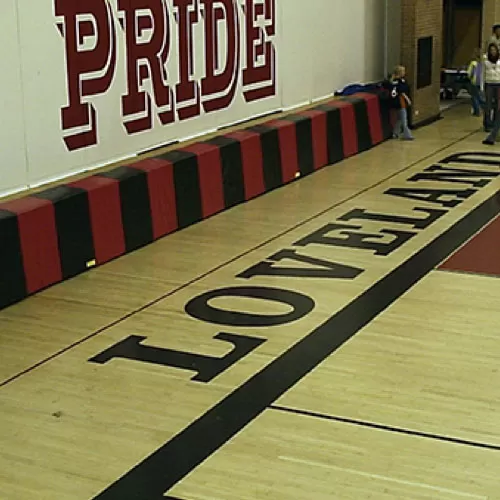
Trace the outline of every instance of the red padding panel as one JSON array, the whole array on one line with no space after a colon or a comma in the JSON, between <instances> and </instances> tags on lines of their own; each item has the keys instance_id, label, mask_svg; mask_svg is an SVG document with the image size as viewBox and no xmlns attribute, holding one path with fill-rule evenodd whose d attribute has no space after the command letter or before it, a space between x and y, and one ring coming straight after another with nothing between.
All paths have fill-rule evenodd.
<instances>
[{"instance_id":1,"label":"red padding panel","mask_svg":"<svg viewBox=\"0 0 500 500\"><path fill-rule=\"evenodd\" d=\"M201 196L203 218L206 218L225 209L224 192L221 159L219 148L217 146L203 143L197 143L181 149L197 155L198 172Z\"/></svg>"},{"instance_id":2,"label":"red padding panel","mask_svg":"<svg viewBox=\"0 0 500 500\"><path fill-rule=\"evenodd\" d=\"M244 180L245 195L246 201L264 193L265 187L263 169L263 161L262 148L259 134L250 131L243 130L235 131L225 135L239 141L241 146L242 163Z\"/></svg>"},{"instance_id":3,"label":"red padding panel","mask_svg":"<svg viewBox=\"0 0 500 500\"><path fill-rule=\"evenodd\" d=\"M153 238L157 239L176 230L178 226L173 166L170 162L162 159L146 159L130 165L130 167L147 172L147 177L153 232Z\"/></svg>"},{"instance_id":4,"label":"red padding panel","mask_svg":"<svg viewBox=\"0 0 500 500\"><path fill-rule=\"evenodd\" d=\"M348 102L337 100L335 100L328 104L329 106L340 109L342 127L343 143L344 158L352 156L358 153L358 144L356 123L354 107Z\"/></svg>"},{"instance_id":5,"label":"red padding panel","mask_svg":"<svg viewBox=\"0 0 500 500\"><path fill-rule=\"evenodd\" d=\"M324 112L316 110L309 110L299 113L303 115L311 118L312 128L313 153L314 157L314 169L317 170L327 165L328 165L327 127L327 116Z\"/></svg>"},{"instance_id":6,"label":"red padding panel","mask_svg":"<svg viewBox=\"0 0 500 500\"><path fill-rule=\"evenodd\" d=\"M380 144L383 140L383 131L381 117L381 113L379 97L377 95L364 93L360 93L355 95L364 99L367 105L370 132L372 140L372 145Z\"/></svg>"},{"instance_id":7,"label":"red padding panel","mask_svg":"<svg viewBox=\"0 0 500 500\"><path fill-rule=\"evenodd\" d=\"M281 165L283 184L289 183L296 178L297 171L299 173L297 146L296 126L294 122L282 120L274 120L264 124L277 129L278 129L279 144L281 159Z\"/></svg>"},{"instance_id":8,"label":"red padding panel","mask_svg":"<svg viewBox=\"0 0 500 500\"><path fill-rule=\"evenodd\" d=\"M93 240L96 260L99 265L125 253L125 246L120 197L119 184L117 180L99 176L92 176L67 185L86 190L88 196Z\"/></svg>"},{"instance_id":9,"label":"red padding panel","mask_svg":"<svg viewBox=\"0 0 500 500\"><path fill-rule=\"evenodd\" d=\"M55 212L53 204L46 199L27 197L3 203L1 208L16 214L18 219L21 247L27 292L31 294L46 287L62 280L62 274L55 218Z\"/></svg>"}]
</instances>

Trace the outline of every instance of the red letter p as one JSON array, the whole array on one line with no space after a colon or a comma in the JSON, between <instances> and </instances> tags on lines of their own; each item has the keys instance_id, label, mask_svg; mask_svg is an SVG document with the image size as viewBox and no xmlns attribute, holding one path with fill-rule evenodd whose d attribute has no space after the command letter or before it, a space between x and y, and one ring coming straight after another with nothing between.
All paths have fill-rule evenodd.
<instances>
[{"instance_id":1,"label":"red letter p","mask_svg":"<svg viewBox=\"0 0 500 500\"><path fill-rule=\"evenodd\" d=\"M109 5L106 0L87 0L83 2L77 2L73 0L55 0L55 15L64 18L58 24L59 31L65 40L68 99L68 106L62 108L62 127L64 131L74 130L64 138L68 151L84 148L97 143L97 132L96 111L93 105L87 102L83 102L83 98L103 93L109 89L114 76L116 61L116 39L114 26Z\"/></svg>"}]
</instances>

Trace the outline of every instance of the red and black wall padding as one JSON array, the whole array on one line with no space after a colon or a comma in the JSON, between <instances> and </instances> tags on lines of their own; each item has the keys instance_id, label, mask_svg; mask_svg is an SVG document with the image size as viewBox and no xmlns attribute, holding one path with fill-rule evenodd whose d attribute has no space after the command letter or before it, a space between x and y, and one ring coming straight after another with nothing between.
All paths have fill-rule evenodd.
<instances>
[{"instance_id":1,"label":"red and black wall padding","mask_svg":"<svg viewBox=\"0 0 500 500\"><path fill-rule=\"evenodd\" d=\"M1 205L0 210L0 257L0 305L6 305L12 303L53 284L63 280L61 256L59 248L54 204L49 201L41 198L29 197L8 202Z\"/></svg>"},{"instance_id":2,"label":"red and black wall padding","mask_svg":"<svg viewBox=\"0 0 500 500\"><path fill-rule=\"evenodd\" d=\"M93 245L94 255L90 260L94 259L100 264L126 253L122 208L119 182L110 176L100 176L96 175L70 184L70 187L79 188L87 193L88 209Z\"/></svg>"},{"instance_id":3,"label":"red and black wall padding","mask_svg":"<svg viewBox=\"0 0 500 500\"><path fill-rule=\"evenodd\" d=\"M23 238L21 225L23 222L20 217L21 213L16 211L12 206L9 211L5 209L0 210L0 236L2 243L0 246L0 283L1 290L0 299L0 304L5 305L21 300L29 294L28 282L30 269L23 260ZM34 291L35 287L31 287Z\"/></svg>"},{"instance_id":4,"label":"red and black wall padding","mask_svg":"<svg viewBox=\"0 0 500 500\"><path fill-rule=\"evenodd\" d=\"M241 158L241 163L243 175L245 202L266 192L263 170L264 170L262 148L260 136L258 133L247 130L237 130L224 136L235 140L240 144Z\"/></svg>"},{"instance_id":5,"label":"red and black wall padding","mask_svg":"<svg viewBox=\"0 0 500 500\"><path fill-rule=\"evenodd\" d=\"M220 190L222 207L218 211L230 208L245 201L245 185L242 161L242 150L240 142L232 137L222 136L218 136L204 143L214 148L220 165L217 170L218 174L218 186L213 186L213 191L218 193Z\"/></svg>"},{"instance_id":6,"label":"red and black wall padding","mask_svg":"<svg viewBox=\"0 0 500 500\"><path fill-rule=\"evenodd\" d=\"M33 197L49 202L52 206L54 211L53 215L54 219L62 278L66 279L81 273L87 269L86 263L92 261L95 255L92 231L90 220L88 195L83 189L66 185L62 185L37 193Z\"/></svg>"},{"instance_id":7,"label":"red and black wall padding","mask_svg":"<svg viewBox=\"0 0 500 500\"><path fill-rule=\"evenodd\" d=\"M272 119L265 123L228 133L148 159L122 166L0 205L0 309L45 288L146 245L163 236L196 223L215 214L263 194L376 145L392 136L388 101L380 92L370 92L334 100L311 109Z\"/></svg>"},{"instance_id":8,"label":"red and black wall padding","mask_svg":"<svg viewBox=\"0 0 500 500\"><path fill-rule=\"evenodd\" d=\"M279 134L277 129L264 124L251 127L247 130L251 132L259 135L260 145L260 149L262 157L262 173L264 184L265 193L271 191L283 185L284 181L282 171L283 159L282 161ZM292 143L289 147L293 147Z\"/></svg>"},{"instance_id":9,"label":"red and black wall padding","mask_svg":"<svg viewBox=\"0 0 500 500\"><path fill-rule=\"evenodd\" d=\"M351 103L339 99L329 102L328 106L338 110L340 114L342 133L342 137L343 159L348 158L358 153L358 132L356 126L356 118L354 108Z\"/></svg>"},{"instance_id":10,"label":"red and black wall padding","mask_svg":"<svg viewBox=\"0 0 500 500\"><path fill-rule=\"evenodd\" d=\"M297 132L294 123L283 119L278 119L269 122L262 126L267 130L273 131L273 137L277 142L279 150L280 163L278 165L281 175L279 178L283 184L287 184L295 179L299 170L297 148ZM258 129L259 131L264 129Z\"/></svg>"},{"instance_id":11,"label":"red and black wall padding","mask_svg":"<svg viewBox=\"0 0 500 500\"><path fill-rule=\"evenodd\" d=\"M119 201L125 248L125 254L148 244L153 241L153 233L149 190L147 177L147 173L141 170L125 166L121 166L97 175L99 177L116 181L118 185Z\"/></svg>"},{"instance_id":12,"label":"red and black wall padding","mask_svg":"<svg viewBox=\"0 0 500 500\"><path fill-rule=\"evenodd\" d=\"M390 126L390 118L387 124L389 128L385 129L381 113L381 104L379 99L374 94L364 94L362 93L357 96L366 103L369 132L372 147L382 142L384 139L392 136L392 130ZM390 109L386 106L387 110ZM390 117L389 113L387 116Z\"/></svg>"},{"instance_id":13,"label":"red and black wall padding","mask_svg":"<svg viewBox=\"0 0 500 500\"><path fill-rule=\"evenodd\" d=\"M339 162L345 158L344 149L344 141L343 136L344 134L342 124L342 116L340 108L331 106L330 104L326 104L317 107L316 110L325 114L326 120L326 133L327 155L327 160L328 164L333 164Z\"/></svg>"},{"instance_id":14,"label":"red and black wall padding","mask_svg":"<svg viewBox=\"0 0 500 500\"><path fill-rule=\"evenodd\" d=\"M367 104L365 100L354 95L340 98L343 101L351 104L354 111L354 116L356 133L357 153L363 152L369 149L373 146L370 131L370 124Z\"/></svg>"}]
</instances>

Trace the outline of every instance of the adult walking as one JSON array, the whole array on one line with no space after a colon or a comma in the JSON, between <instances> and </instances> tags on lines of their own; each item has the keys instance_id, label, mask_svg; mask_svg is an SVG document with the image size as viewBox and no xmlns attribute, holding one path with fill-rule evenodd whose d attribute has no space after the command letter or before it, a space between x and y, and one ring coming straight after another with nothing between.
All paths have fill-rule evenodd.
<instances>
[{"instance_id":1,"label":"adult walking","mask_svg":"<svg viewBox=\"0 0 500 500\"><path fill-rule=\"evenodd\" d=\"M496 121L498 113L498 93L500 89L500 66L499 47L494 43L490 41L483 66L484 70L484 79L483 77L486 102L486 106L484 118L484 129L488 132L492 131L493 125Z\"/></svg>"}]
</instances>

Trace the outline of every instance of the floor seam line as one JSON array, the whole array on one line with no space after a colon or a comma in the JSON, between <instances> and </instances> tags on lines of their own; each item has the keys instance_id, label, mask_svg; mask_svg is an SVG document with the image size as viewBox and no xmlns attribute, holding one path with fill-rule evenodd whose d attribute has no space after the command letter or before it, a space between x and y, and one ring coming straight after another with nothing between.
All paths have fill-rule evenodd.
<instances>
[{"instance_id":1,"label":"floor seam line","mask_svg":"<svg viewBox=\"0 0 500 500\"><path fill-rule=\"evenodd\" d=\"M438 441L447 442L458 445L473 447L492 450L500 451L500 445L496 445L447 436L408 429L398 427L384 424L326 414L279 405L271 404L268 409L299 415L301 416L342 423L389 432L397 434L401 434Z\"/></svg>"}]
</instances>

